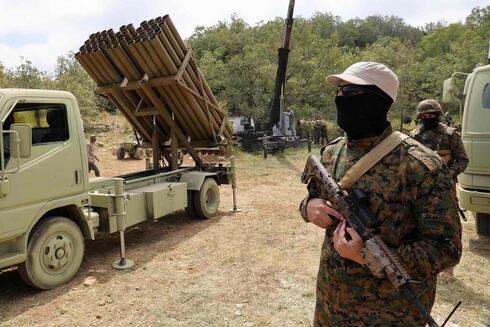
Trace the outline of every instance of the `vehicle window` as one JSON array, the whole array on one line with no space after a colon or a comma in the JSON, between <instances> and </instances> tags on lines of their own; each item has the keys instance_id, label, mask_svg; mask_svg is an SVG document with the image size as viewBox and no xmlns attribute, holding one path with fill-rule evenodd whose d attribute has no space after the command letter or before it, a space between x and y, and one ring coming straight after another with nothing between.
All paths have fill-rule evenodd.
<instances>
[{"instance_id":1,"label":"vehicle window","mask_svg":"<svg viewBox=\"0 0 490 327\"><path fill-rule=\"evenodd\" d=\"M487 83L484 88L482 100L482 105L484 109L490 109L490 83Z\"/></svg>"},{"instance_id":2,"label":"vehicle window","mask_svg":"<svg viewBox=\"0 0 490 327\"><path fill-rule=\"evenodd\" d=\"M26 123L31 125L32 131L32 145L56 142L62 142L68 140L69 136L69 132L67 120L67 115L65 106L60 104L18 104L6 120L3 127L4 130L8 130L12 124L19 123Z\"/></svg>"}]
</instances>

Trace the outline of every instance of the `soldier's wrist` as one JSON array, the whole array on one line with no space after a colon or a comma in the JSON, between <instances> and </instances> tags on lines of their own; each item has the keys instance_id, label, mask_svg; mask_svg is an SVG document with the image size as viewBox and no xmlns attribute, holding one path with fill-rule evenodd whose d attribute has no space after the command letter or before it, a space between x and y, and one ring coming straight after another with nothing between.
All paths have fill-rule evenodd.
<instances>
[{"instance_id":1,"label":"soldier's wrist","mask_svg":"<svg viewBox=\"0 0 490 327\"><path fill-rule=\"evenodd\" d=\"M299 211L301 216L305 222L310 222L309 218L308 220L307 210L307 206L309 199L310 201L310 197L309 195L303 199L300 203Z\"/></svg>"}]
</instances>

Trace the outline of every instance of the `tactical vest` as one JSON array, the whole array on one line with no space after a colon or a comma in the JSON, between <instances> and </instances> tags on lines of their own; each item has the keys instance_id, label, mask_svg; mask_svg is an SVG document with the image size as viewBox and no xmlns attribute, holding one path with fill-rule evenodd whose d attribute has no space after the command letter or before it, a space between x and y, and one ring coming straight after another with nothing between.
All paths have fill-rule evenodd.
<instances>
[{"instance_id":1,"label":"tactical vest","mask_svg":"<svg viewBox=\"0 0 490 327\"><path fill-rule=\"evenodd\" d=\"M445 127L445 129L441 131L433 130L428 130L422 131L413 135L413 138L426 146L438 154L446 163L450 164L453 158L452 155L452 148L451 137L455 130L455 128L449 127Z\"/></svg>"}]
</instances>

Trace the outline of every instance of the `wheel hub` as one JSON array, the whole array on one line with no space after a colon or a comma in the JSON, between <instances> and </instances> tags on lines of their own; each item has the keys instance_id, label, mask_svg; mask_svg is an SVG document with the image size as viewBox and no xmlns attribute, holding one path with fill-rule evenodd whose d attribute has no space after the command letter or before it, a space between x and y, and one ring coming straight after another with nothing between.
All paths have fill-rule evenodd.
<instances>
[{"instance_id":1,"label":"wheel hub","mask_svg":"<svg viewBox=\"0 0 490 327\"><path fill-rule=\"evenodd\" d=\"M66 235L59 233L61 234L56 234L49 238L45 244L41 262L43 267L45 271L51 273L58 272L64 269L72 257L72 251L73 245L70 239Z\"/></svg>"},{"instance_id":2,"label":"wheel hub","mask_svg":"<svg viewBox=\"0 0 490 327\"><path fill-rule=\"evenodd\" d=\"M65 252L64 248L59 248L57 249L56 250L55 256L57 259L61 259L65 256L66 250Z\"/></svg>"}]
</instances>

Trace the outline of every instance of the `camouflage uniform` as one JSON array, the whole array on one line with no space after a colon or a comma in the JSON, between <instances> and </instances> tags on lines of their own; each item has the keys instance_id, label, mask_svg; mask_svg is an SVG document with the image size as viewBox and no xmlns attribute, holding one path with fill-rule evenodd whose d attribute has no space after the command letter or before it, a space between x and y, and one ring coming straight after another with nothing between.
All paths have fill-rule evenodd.
<instances>
[{"instance_id":1,"label":"camouflage uniform","mask_svg":"<svg viewBox=\"0 0 490 327\"><path fill-rule=\"evenodd\" d=\"M412 137L434 151L448 164L451 177L456 180L458 175L466 169L469 160L465 151L460 135L455 128L446 126L440 122L437 127L432 129L425 129L420 125L409 133L411 137Z\"/></svg>"},{"instance_id":2,"label":"camouflage uniform","mask_svg":"<svg viewBox=\"0 0 490 327\"><path fill-rule=\"evenodd\" d=\"M324 145L328 141L327 130L327 126L320 120L316 120L314 123L314 144L320 144Z\"/></svg>"},{"instance_id":3,"label":"camouflage uniform","mask_svg":"<svg viewBox=\"0 0 490 327\"><path fill-rule=\"evenodd\" d=\"M454 186L453 181L448 174L447 167L438 156L409 137L358 180L353 186L368 193L369 207L377 218L378 224L376 230L389 247L398 253L404 266L413 279L424 282L428 289L420 298L429 311L434 303L437 273L458 262L462 252L461 237L461 229L454 194L451 190ZM425 326L425 321L415 308L397 291L387 279L378 279L372 275L368 268L350 260L340 257L333 245L333 234L336 224L327 228L322 250L317 282L317 298L314 322L314 326ZM377 144L391 133L392 129L388 127L383 134L374 138L346 142L345 138L340 138L327 145L320 160L337 181L363 156ZM315 180L308 185L309 195L301 202L300 211L306 221L306 204L309 199L321 197Z\"/></svg>"}]
</instances>

